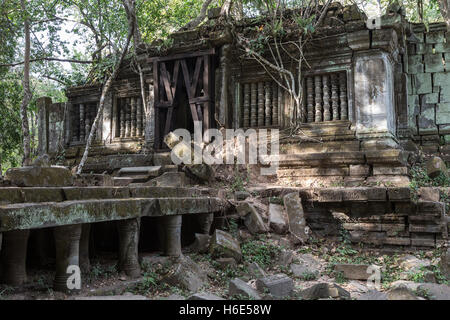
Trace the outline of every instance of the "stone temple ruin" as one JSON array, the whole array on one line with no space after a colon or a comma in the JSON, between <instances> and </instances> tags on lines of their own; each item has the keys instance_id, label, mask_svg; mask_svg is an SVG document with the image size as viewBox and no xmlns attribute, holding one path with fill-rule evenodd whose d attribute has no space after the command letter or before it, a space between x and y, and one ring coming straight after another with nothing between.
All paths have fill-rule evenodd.
<instances>
[{"instance_id":1,"label":"stone temple ruin","mask_svg":"<svg viewBox=\"0 0 450 320\"><path fill-rule=\"evenodd\" d=\"M195 29L171 34L172 44L161 52L159 42L141 50L138 58L144 64L145 91L148 102L147 111L143 105L139 75L128 66L123 67L108 96L83 174L74 176L70 170L61 166L36 166L9 169L0 188L1 282L14 285L26 282L26 260L30 253L30 238L36 251L49 255L48 233L53 232L56 263L54 290L67 291L68 265L80 265L82 270L89 269L89 249L94 241L101 247L101 234L116 234L110 223L117 224L119 266L130 278L140 275L138 252L143 247L161 251L170 256L180 256L183 236L192 242L194 233L213 235L215 245L227 248L227 235L217 231L223 227L228 215L244 217L247 228L254 233L272 231L297 233L294 223L299 213L311 232L330 239L337 238L341 227L348 231L352 242L398 250L407 249L434 248L448 243L449 221L438 189L422 189L417 199L410 191L408 171L420 153L450 161L450 35L443 24L425 25L408 23L402 10L391 10L381 18L381 28L368 28L367 18L354 6L344 7L336 4L330 7L323 27L319 29L305 51L303 109L305 117L299 120L302 137L288 135L293 122L298 120L288 94L272 80L257 61L244 57L218 16L211 10L208 22ZM280 149L279 168L266 184L255 180L246 189L268 205L270 199L283 197L287 223L271 202L269 214L260 216L252 206L246 208L245 191L233 201L214 183L200 183L172 162L164 137L175 129L183 128L193 132L195 120L202 121L203 129L280 129ZM39 153L49 155L53 162L71 168L79 163L96 114L101 92L101 84L68 88L67 93L68 103L54 103L46 97L39 99ZM242 23L239 28L251 30L257 25L251 21ZM196 231L188 219L197 221ZM186 220L190 227L181 229Z\"/></svg>"}]
</instances>

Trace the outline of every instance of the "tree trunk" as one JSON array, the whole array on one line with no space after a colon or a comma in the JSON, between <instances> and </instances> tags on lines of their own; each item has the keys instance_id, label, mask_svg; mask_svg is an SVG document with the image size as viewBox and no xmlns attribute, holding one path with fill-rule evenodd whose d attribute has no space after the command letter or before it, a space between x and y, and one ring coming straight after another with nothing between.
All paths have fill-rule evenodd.
<instances>
[{"instance_id":1,"label":"tree trunk","mask_svg":"<svg viewBox=\"0 0 450 320\"><path fill-rule=\"evenodd\" d=\"M446 24L447 24L447 29L449 33L450 31L450 0L439 0L438 3L439 1L440 10Z\"/></svg>"},{"instance_id":2,"label":"tree trunk","mask_svg":"<svg viewBox=\"0 0 450 320\"><path fill-rule=\"evenodd\" d=\"M22 83L23 85L23 98L21 106L22 136L23 134L23 158L22 165L26 166L31 164L30 151L30 138L28 118L27 111L28 106L31 99L30 80L30 23L29 18L26 11L26 4L25 0L21 0L21 6L22 12L25 16L24 23L25 42L24 61L24 74Z\"/></svg>"},{"instance_id":3,"label":"tree trunk","mask_svg":"<svg viewBox=\"0 0 450 320\"><path fill-rule=\"evenodd\" d=\"M187 23L182 29L186 29L185 30L196 28L205 18L207 14L207 11L208 7L212 1L213 0L205 0L203 4L200 12L198 16L194 19Z\"/></svg>"},{"instance_id":4,"label":"tree trunk","mask_svg":"<svg viewBox=\"0 0 450 320\"><path fill-rule=\"evenodd\" d=\"M99 106L95 119L90 131L89 136L86 142L85 150L83 156L77 169L77 174L81 174L82 171L89 154L89 149L91 145L99 124L100 118L103 112L106 97L109 92L113 82L117 76L121 65L126 55L133 34L134 29L133 25L129 25L128 29L128 33L127 40L122 51L119 61L116 64L113 72L104 85L100 99Z\"/></svg>"}]
</instances>

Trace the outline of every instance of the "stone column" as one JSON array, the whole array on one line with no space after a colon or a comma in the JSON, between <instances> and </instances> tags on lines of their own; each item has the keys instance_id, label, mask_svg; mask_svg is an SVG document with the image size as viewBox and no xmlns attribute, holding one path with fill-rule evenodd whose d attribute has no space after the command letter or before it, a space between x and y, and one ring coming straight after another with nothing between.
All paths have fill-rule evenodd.
<instances>
[{"instance_id":1,"label":"stone column","mask_svg":"<svg viewBox=\"0 0 450 320\"><path fill-rule=\"evenodd\" d=\"M134 97L130 99L131 109L131 136L134 137L136 136L137 129L137 125L136 108L136 97L135 99Z\"/></svg>"},{"instance_id":2,"label":"stone column","mask_svg":"<svg viewBox=\"0 0 450 320\"><path fill-rule=\"evenodd\" d=\"M337 75L338 74L334 73L331 76L331 89L332 87L331 94L331 99L332 115L332 119L335 120L339 120L339 104L338 85L338 80Z\"/></svg>"},{"instance_id":3,"label":"stone column","mask_svg":"<svg viewBox=\"0 0 450 320\"><path fill-rule=\"evenodd\" d=\"M307 89L307 122L309 123L314 122L314 95L313 78L311 77L307 77L306 85Z\"/></svg>"},{"instance_id":4,"label":"stone column","mask_svg":"<svg viewBox=\"0 0 450 320\"><path fill-rule=\"evenodd\" d=\"M199 214L197 217L200 227L200 233L209 235L212 223L214 219L214 214L212 213L208 213L204 214Z\"/></svg>"},{"instance_id":5,"label":"stone column","mask_svg":"<svg viewBox=\"0 0 450 320\"><path fill-rule=\"evenodd\" d=\"M136 278L140 276L141 271L138 259L138 246L139 240L140 222L140 218L133 219L129 219L125 220L117 221L117 224L119 236L119 269L124 272L128 276L132 278Z\"/></svg>"},{"instance_id":6,"label":"stone column","mask_svg":"<svg viewBox=\"0 0 450 320\"><path fill-rule=\"evenodd\" d=\"M270 82L266 82L265 85L265 126L270 126L272 123L271 118L272 98L272 97L271 93L272 87Z\"/></svg>"},{"instance_id":7,"label":"stone column","mask_svg":"<svg viewBox=\"0 0 450 320\"><path fill-rule=\"evenodd\" d=\"M395 138L396 127L395 122L395 111L393 87L393 72L391 59L388 54L380 50L372 50L364 52L358 52L355 54L354 67L354 83L355 89L354 93L355 101L356 133L358 138L362 140L362 145L363 149L381 149L395 147L398 145Z\"/></svg>"},{"instance_id":8,"label":"stone column","mask_svg":"<svg viewBox=\"0 0 450 320\"><path fill-rule=\"evenodd\" d=\"M79 263L81 271L86 273L89 272L90 268L89 249L89 245L90 233L91 225L89 224L82 224L82 229L80 241L79 256Z\"/></svg>"},{"instance_id":9,"label":"stone column","mask_svg":"<svg viewBox=\"0 0 450 320\"><path fill-rule=\"evenodd\" d=\"M2 246L0 254L1 272L1 282L10 285L20 285L26 282L27 278L26 269L26 264L27 246L29 235L29 230L17 230L13 231L5 232L3 234Z\"/></svg>"},{"instance_id":10,"label":"stone column","mask_svg":"<svg viewBox=\"0 0 450 320\"><path fill-rule=\"evenodd\" d=\"M321 76L315 76L314 80L315 84L315 122L321 122L322 120L322 81Z\"/></svg>"},{"instance_id":11,"label":"stone column","mask_svg":"<svg viewBox=\"0 0 450 320\"><path fill-rule=\"evenodd\" d=\"M71 274L67 272L69 266L79 266L79 248L82 228L81 225L69 225L65 226L54 227L54 233L56 253L56 272L53 284L54 291L71 292L77 289L69 289L66 282Z\"/></svg>"},{"instance_id":12,"label":"stone column","mask_svg":"<svg viewBox=\"0 0 450 320\"><path fill-rule=\"evenodd\" d=\"M142 109L143 107L141 98L137 98L136 100L137 100L136 114L137 122L136 135L140 137L141 136L143 135L143 123L142 119L143 111Z\"/></svg>"},{"instance_id":13,"label":"stone column","mask_svg":"<svg viewBox=\"0 0 450 320\"><path fill-rule=\"evenodd\" d=\"M164 254L168 256L181 256L181 235L182 215L175 215L173 216L166 216L164 225L165 227L165 250Z\"/></svg>"},{"instance_id":14,"label":"stone column","mask_svg":"<svg viewBox=\"0 0 450 320\"><path fill-rule=\"evenodd\" d=\"M324 112L323 110L324 121L330 121L331 119L330 104L329 85L329 75L324 75L322 76L323 90L323 106Z\"/></svg>"},{"instance_id":15,"label":"stone column","mask_svg":"<svg viewBox=\"0 0 450 320\"><path fill-rule=\"evenodd\" d=\"M127 102L125 102L125 137L130 137L131 135L131 111L130 98L127 98L123 100Z\"/></svg>"},{"instance_id":16,"label":"stone column","mask_svg":"<svg viewBox=\"0 0 450 320\"><path fill-rule=\"evenodd\" d=\"M244 90L243 109L243 124L242 126L246 128L249 127L250 127L250 94L251 96L250 89L250 85L249 83L245 83L243 87L244 87L243 92Z\"/></svg>"},{"instance_id":17,"label":"stone column","mask_svg":"<svg viewBox=\"0 0 450 320\"><path fill-rule=\"evenodd\" d=\"M278 91L278 87L279 87L277 83L273 83L272 94L272 102L273 100L272 107L272 125L277 126L279 125L279 110Z\"/></svg>"},{"instance_id":18,"label":"stone column","mask_svg":"<svg viewBox=\"0 0 450 320\"><path fill-rule=\"evenodd\" d=\"M264 86L264 82L259 82L258 85L258 106L257 117L258 121L257 123L258 127L260 127L264 126L264 109L265 97Z\"/></svg>"},{"instance_id":19,"label":"stone column","mask_svg":"<svg viewBox=\"0 0 450 320\"><path fill-rule=\"evenodd\" d=\"M85 140L85 106L84 104L80 104L79 107L79 115L80 131L79 129L80 135L80 142L84 142Z\"/></svg>"},{"instance_id":20,"label":"stone column","mask_svg":"<svg viewBox=\"0 0 450 320\"><path fill-rule=\"evenodd\" d=\"M125 137L125 122L126 104L126 100L124 99L120 99L120 136L121 138Z\"/></svg>"},{"instance_id":21,"label":"stone column","mask_svg":"<svg viewBox=\"0 0 450 320\"><path fill-rule=\"evenodd\" d=\"M340 119L343 120L348 120L348 113L347 92L347 79L346 74L347 73L343 72L339 74L339 79L340 99Z\"/></svg>"},{"instance_id":22,"label":"stone column","mask_svg":"<svg viewBox=\"0 0 450 320\"><path fill-rule=\"evenodd\" d=\"M258 100L258 87L257 83L251 83L251 98L250 103L251 107L250 122L250 126L252 127L256 127L258 124L257 116Z\"/></svg>"}]
</instances>

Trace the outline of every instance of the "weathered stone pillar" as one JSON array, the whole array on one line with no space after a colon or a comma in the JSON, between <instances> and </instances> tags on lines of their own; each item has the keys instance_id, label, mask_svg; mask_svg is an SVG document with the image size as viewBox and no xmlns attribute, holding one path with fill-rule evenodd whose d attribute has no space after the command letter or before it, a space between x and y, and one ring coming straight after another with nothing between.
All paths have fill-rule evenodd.
<instances>
[{"instance_id":1,"label":"weathered stone pillar","mask_svg":"<svg viewBox=\"0 0 450 320\"><path fill-rule=\"evenodd\" d=\"M203 234L207 234L209 235L212 223L214 219L214 214L212 213L208 213L204 214L199 214L197 217L200 227L200 233Z\"/></svg>"},{"instance_id":2,"label":"weathered stone pillar","mask_svg":"<svg viewBox=\"0 0 450 320\"><path fill-rule=\"evenodd\" d=\"M175 215L173 216L166 216L164 226L165 224L165 250L164 254L168 256L181 256L181 235L182 215Z\"/></svg>"},{"instance_id":3,"label":"weathered stone pillar","mask_svg":"<svg viewBox=\"0 0 450 320\"><path fill-rule=\"evenodd\" d=\"M128 276L132 278L136 278L140 276L141 271L138 259L138 247L139 239L140 221L139 217L134 219L129 219L125 220L117 221L117 224L119 236L119 269L124 272Z\"/></svg>"},{"instance_id":4,"label":"weathered stone pillar","mask_svg":"<svg viewBox=\"0 0 450 320\"><path fill-rule=\"evenodd\" d=\"M26 267L27 245L29 236L29 230L16 230L14 231L5 232L4 231L0 256L1 270L1 282L10 285L21 285L27 281Z\"/></svg>"},{"instance_id":5,"label":"weathered stone pillar","mask_svg":"<svg viewBox=\"0 0 450 320\"><path fill-rule=\"evenodd\" d=\"M391 59L387 53L379 50L370 50L372 51L359 52L355 55L354 68L355 93L354 91L355 101L356 129L357 137L363 140L362 145L363 149L379 149L396 147L397 143L395 137L396 128L395 121L395 108L393 90L393 72Z\"/></svg>"},{"instance_id":6,"label":"weathered stone pillar","mask_svg":"<svg viewBox=\"0 0 450 320\"><path fill-rule=\"evenodd\" d=\"M79 256L79 262L80 268L82 272L89 272L90 268L89 249L89 245L90 233L91 225L89 224L82 224L82 229L80 241Z\"/></svg>"},{"instance_id":7,"label":"weathered stone pillar","mask_svg":"<svg viewBox=\"0 0 450 320\"><path fill-rule=\"evenodd\" d=\"M65 226L54 227L54 233L56 253L56 272L53 284L54 291L71 292L77 289L69 289L66 282L71 274L67 272L69 266L79 266L79 247L82 229L81 225L69 225Z\"/></svg>"}]
</instances>

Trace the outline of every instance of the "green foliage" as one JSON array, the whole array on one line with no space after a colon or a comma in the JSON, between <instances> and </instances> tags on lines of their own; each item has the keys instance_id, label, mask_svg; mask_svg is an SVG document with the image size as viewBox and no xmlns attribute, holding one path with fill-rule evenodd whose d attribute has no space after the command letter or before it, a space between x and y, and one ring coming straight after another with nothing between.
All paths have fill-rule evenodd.
<instances>
[{"instance_id":1,"label":"green foliage","mask_svg":"<svg viewBox=\"0 0 450 320\"><path fill-rule=\"evenodd\" d=\"M269 242L267 242L263 239L259 239L255 240L251 240L241 244L241 249L243 256L244 260L249 263L254 262L258 263L263 268L271 265L272 262L281 251L281 248Z\"/></svg>"}]
</instances>

